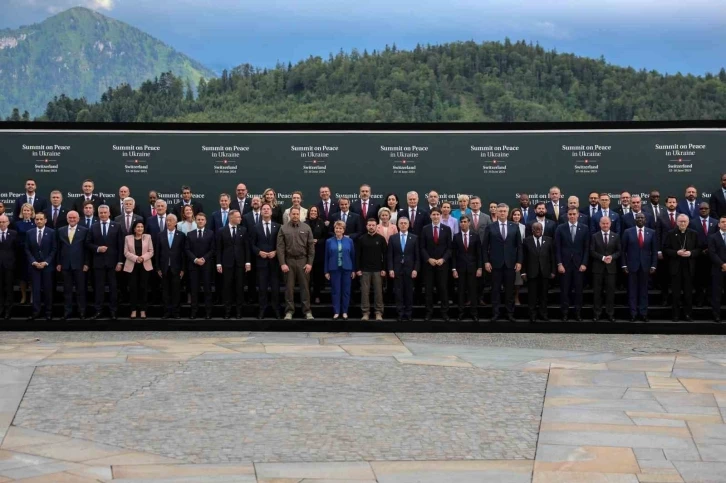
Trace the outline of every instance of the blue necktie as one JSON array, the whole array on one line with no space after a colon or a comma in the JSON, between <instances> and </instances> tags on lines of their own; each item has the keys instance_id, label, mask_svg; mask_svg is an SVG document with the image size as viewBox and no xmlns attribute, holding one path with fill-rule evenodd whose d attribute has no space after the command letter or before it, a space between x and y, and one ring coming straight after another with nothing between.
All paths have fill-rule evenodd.
<instances>
[{"instance_id":1,"label":"blue necktie","mask_svg":"<svg viewBox=\"0 0 726 483\"><path fill-rule=\"evenodd\" d=\"M103 235L102 233L103 238L106 238L107 234L106 223L105 221L103 224Z\"/></svg>"},{"instance_id":2,"label":"blue necktie","mask_svg":"<svg viewBox=\"0 0 726 483\"><path fill-rule=\"evenodd\" d=\"M173 232L168 232L168 240L169 246L171 249L173 242Z\"/></svg>"},{"instance_id":3,"label":"blue necktie","mask_svg":"<svg viewBox=\"0 0 726 483\"><path fill-rule=\"evenodd\" d=\"M222 222L223 226L226 226L227 222L227 212L222 212Z\"/></svg>"},{"instance_id":4,"label":"blue necktie","mask_svg":"<svg viewBox=\"0 0 726 483\"><path fill-rule=\"evenodd\" d=\"M401 246L402 252L405 251L406 241L406 237L405 235L401 235Z\"/></svg>"}]
</instances>

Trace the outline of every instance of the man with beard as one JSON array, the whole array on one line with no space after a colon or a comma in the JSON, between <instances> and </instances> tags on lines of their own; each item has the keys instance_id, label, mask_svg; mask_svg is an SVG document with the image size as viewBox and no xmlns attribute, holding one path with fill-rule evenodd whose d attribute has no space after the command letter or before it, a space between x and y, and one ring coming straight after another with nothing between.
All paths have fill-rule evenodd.
<instances>
[{"instance_id":1,"label":"man with beard","mask_svg":"<svg viewBox=\"0 0 726 483\"><path fill-rule=\"evenodd\" d=\"M387 255L387 246L386 239L376 232L377 224L374 218L369 218L366 223L366 233L357 239L355 252L356 258L357 275L360 277L361 297L362 321L370 320L370 292L373 288L375 317L378 321L382 320L384 307L383 298L382 279L386 276L385 267Z\"/></svg>"},{"instance_id":2,"label":"man with beard","mask_svg":"<svg viewBox=\"0 0 726 483\"><path fill-rule=\"evenodd\" d=\"M702 200L697 200L697 190L695 186L689 185L686 189L685 194L685 198L678 203L677 210L679 214L686 214L691 219L695 218L698 214L698 209Z\"/></svg>"},{"instance_id":3,"label":"man with beard","mask_svg":"<svg viewBox=\"0 0 726 483\"><path fill-rule=\"evenodd\" d=\"M662 246L666 239L669 232L676 229L677 225L677 221L678 214L676 210L677 204L677 198L674 196L667 196L665 205L665 209L661 211L660 217L656 221L656 230L661 247L659 247L658 260L663 260L664 256L662 250ZM669 270L659 270L655 276L661 291L662 304L664 307L669 305L669 293L671 284Z\"/></svg>"},{"instance_id":4,"label":"man with beard","mask_svg":"<svg viewBox=\"0 0 726 483\"><path fill-rule=\"evenodd\" d=\"M533 223L539 223L543 228L542 236L548 237L554 240L555 233L557 226L555 222L546 217L546 206L544 202L538 202L535 206L535 216L526 227L525 237L533 235L532 229Z\"/></svg>"},{"instance_id":5,"label":"man with beard","mask_svg":"<svg viewBox=\"0 0 726 483\"><path fill-rule=\"evenodd\" d=\"M689 222L687 215L681 214L677 220L677 229L669 232L663 244L663 252L668 261L668 270L672 280L673 296L673 321L677 322L680 316L681 302L681 291L683 295L683 313L687 321L692 321L691 317L693 289L693 278L695 274L696 266L701 250L696 232L688 228Z\"/></svg>"},{"instance_id":6,"label":"man with beard","mask_svg":"<svg viewBox=\"0 0 726 483\"><path fill-rule=\"evenodd\" d=\"M648 306L648 277L656 271L658 246L657 235L654 229L645 227L646 219L645 213L640 212L635 217L635 226L625 230L622 239L622 248L623 252L622 263L622 269L628 276L628 290L631 321L635 321L638 314L646 323L649 319L647 314Z\"/></svg>"},{"instance_id":7,"label":"man with beard","mask_svg":"<svg viewBox=\"0 0 726 483\"><path fill-rule=\"evenodd\" d=\"M588 201L589 203L587 207L583 207L580 211L588 217L587 220L588 226L591 218L595 216L595 214L599 212L601 207L600 208L599 201L600 195L597 191L592 191L588 196Z\"/></svg>"},{"instance_id":8,"label":"man with beard","mask_svg":"<svg viewBox=\"0 0 726 483\"><path fill-rule=\"evenodd\" d=\"M157 215L156 210L156 202L158 199L158 193L152 189L148 194L148 203L140 207L139 208L139 214L143 217L146 222Z\"/></svg>"}]
</instances>

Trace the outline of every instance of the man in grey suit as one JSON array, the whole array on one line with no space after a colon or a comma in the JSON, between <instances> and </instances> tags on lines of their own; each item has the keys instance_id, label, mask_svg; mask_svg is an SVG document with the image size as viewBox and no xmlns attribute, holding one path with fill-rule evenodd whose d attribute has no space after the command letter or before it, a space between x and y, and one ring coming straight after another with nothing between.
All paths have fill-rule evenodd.
<instances>
[{"instance_id":1,"label":"man in grey suit","mask_svg":"<svg viewBox=\"0 0 726 483\"><path fill-rule=\"evenodd\" d=\"M123 200L123 213L115 217L114 221L121 226L121 230L124 236L131 234L130 232L134 224L137 220L143 223L144 219L143 217L134 213L135 207L135 199L128 197Z\"/></svg>"},{"instance_id":2,"label":"man in grey suit","mask_svg":"<svg viewBox=\"0 0 726 483\"><path fill-rule=\"evenodd\" d=\"M470 224L470 230L476 233L482 243L487 228L492 222L491 217L487 214L481 211L482 201L480 197L476 196L472 196L470 199L470 207L472 212L469 216L471 221ZM477 290L480 298L479 305L484 305L485 303L483 296L483 292L486 286L491 280L491 273L487 272L484 272L483 276L477 279L478 288Z\"/></svg>"}]
</instances>

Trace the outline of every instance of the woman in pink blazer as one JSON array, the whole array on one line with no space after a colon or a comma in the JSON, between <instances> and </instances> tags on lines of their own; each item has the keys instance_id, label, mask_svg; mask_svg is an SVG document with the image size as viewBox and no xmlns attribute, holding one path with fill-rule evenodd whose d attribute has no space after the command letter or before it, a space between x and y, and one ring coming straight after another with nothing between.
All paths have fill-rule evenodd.
<instances>
[{"instance_id":1,"label":"woman in pink blazer","mask_svg":"<svg viewBox=\"0 0 726 483\"><path fill-rule=\"evenodd\" d=\"M134 222L130 231L134 234L125 236L124 249L124 254L125 258L124 269L129 275L130 306L131 310L130 318L135 320L138 308L141 319L146 319L146 313L148 290L148 273L153 271L152 259L154 254L153 245L151 235L144 233L144 224L141 220Z\"/></svg>"}]
</instances>

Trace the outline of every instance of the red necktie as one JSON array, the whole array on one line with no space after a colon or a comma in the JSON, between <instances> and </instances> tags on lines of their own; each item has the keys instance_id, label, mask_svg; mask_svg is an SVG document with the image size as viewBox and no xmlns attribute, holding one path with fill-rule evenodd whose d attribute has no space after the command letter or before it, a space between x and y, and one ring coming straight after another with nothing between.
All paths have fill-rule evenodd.
<instances>
[{"instance_id":1,"label":"red necktie","mask_svg":"<svg viewBox=\"0 0 726 483\"><path fill-rule=\"evenodd\" d=\"M367 203L365 202L364 201L362 205L362 209L363 219L366 220L367 218Z\"/></svg>"},{"instance_id":2,"label":"red necktie","mask_svg":"<svg viewBox=\"0 0 726 483\"><path fill-rule=\"evenodd\" d=\"M155 216L153 217L157 216L157 214L155 208L152 208L152 216Z\"/></svg>"},{"instance_id":3,"label":"red necktie","mask_svg":"<svg viewBox=\"0 0 726 483\"><path fill-rule=\"evenodd\" d=\"M478 214L474 214L473 216L474 220L474 227L476 231L478 228L479 219L479 215Z\"/></svg>"},{"instance_id":4,"label":"red necktie","mask_svg":"<svg viewBox=\"0 0 726 483\"><path fill-rule=\"evenodd\" d=\"M702 224L703 230L705 235L708 235L708 229L707 222L704 220L702 220Z\"/></svg>"},{"instance_id":5,"label":"red necktie","mask_svg":"<svg viewBox=\"0 0 726 483\"><path fill-rule=\"evenodd\" d=\"M328 207L328 203L327 200L324 204L325 218L328 219L329 210Z\"/></svg>"},{"instance_id":6,"label":"red necktie","mask_svg":"<svg viewBox=\"0 0 726 483\"><path fill-rule=\"evenodd\" d=\"M675 227L675 223L674 214L672 213L670 213L670 224L671 228Z\"/></svg>"},{"instance_id":7,"label":"red necktie","mask_svg":"<svg viewBox=\"0 0 726 483\"><path fill-rule=\"evenodd\" d=\"M464 245L465 251L468 251L468 234L466 233L462 236L464 236Z\"/></svg>"},{"instance_id":8,"label":"red necktie","mask_svg":"<svg viewBox=\"0 0 726 483\"><path fill-rule=\"evenodd\" d=\"M642 229L639 229L638 234L638 238L639 246L641 249L644 245L644 240L643 233Z\"/></svg>"},{"instance_id":9,"label":"red necktie","mask_svg":"<svg viewBox=\"0 0 726 483\"><path fill-rule=\"evenodd\" d=\"M438 226L434 226L434 232L433 237L435 245L436 244L438 244L439 237L438 230Z\"/></svg>"},{"instance_id":10,"label":"red necktie","mask_svg":"<svg viewBox=\"0 0 726 483\"><path fill-rule=\"evenodd\" d=\"M411 216L410 223L413 228L415 215L415 210L411 209Z\"/></svg>"}]
</instances>

